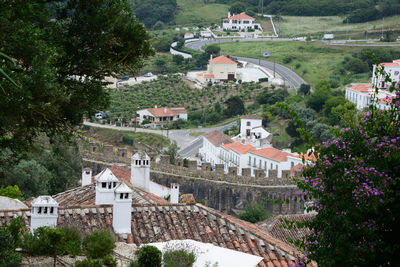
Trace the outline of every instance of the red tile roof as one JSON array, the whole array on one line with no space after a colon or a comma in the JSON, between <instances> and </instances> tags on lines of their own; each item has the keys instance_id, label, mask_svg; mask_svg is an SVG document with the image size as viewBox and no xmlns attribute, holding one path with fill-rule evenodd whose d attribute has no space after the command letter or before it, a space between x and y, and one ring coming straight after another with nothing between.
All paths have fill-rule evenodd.
<instances>
[{"instance_id":1,"label":"red tile roof","mask_svg":"<svg viewBox=\"0 0 400 267\"><path fill-rule=\"evenodd\" d=\"M250 115L243 115L239 117L242 119L249 119L258 120L262 120L260 119L262 118L257 115L252 114Z\"/></svg>"},{"instance_id":2,"label":"red tile roof","mask_svg":"<svg viewBox=\"0 0 400 267\"><path fill-rule=\"evenodd\" d=\"M284 242L299 240L306 236L311 232L309 228L305 228L299 227L296 223L303 223L311 220L316 216L313 214L301 214L299 215L280 215L272 217L264 221L257 223L257 225L264 229L267 233L280 240ZM290 230L289 228L289 224L285 221L296 222Z\"/></svg>"},{"instance_id":3,"label":"red tile roof","mask_svg":"<svg viewBox=\"0 0 400 267\"><path fill-rule=\"evenodd\" d=\"M245 145L241 143L237 142L233 143L227 144L222 145L222 147L228 150L232 150L240 154L246 154L247 152L255 150L255 148L253 146L249 145Z\"/></svg>"},{"instance_id":4,"label":"red tile roof","mask_svg":"<svg viewBox=\"0 0 400 267\"><path fill-rule=\"evenodd\" d=\"M246 14L244 13L246 12L242 12L242 13L234 15L228 18L230 20L235 20L233 19L240 20L255 20L254 18Z\"/></svg>"},{"instance_id":5,"label":"red tile roof","mask_svg":"<svg viewBox=\"0 0 400 267\"><path fill-rule=\"evenodd\" d=\"M368 84L357 84L353 85L347 88L349 88L349 89L357 91L363 93L368 93L370 89L371 90L374 90L374 87L372 85Z\"/></svg>"},{"instance_id":6,"label":"red tile roof","mask_svg":"<svg viewBox=\"0 0 400 267\"><path fill-rule=\"evenodd\" d=\"M190 32L186 33L184 34L186 35L193 35L193 33L188 33Z\"/></svg>"},{"instance_id":7,"label":"red tile roof","mask_svg":"<svg viewBox=\"0 0 400 267\"><path fill-rule=\"evenodd\" d=\"M154 117L160 117L171 116L175 116L179 114L186 114L187 112L184 107L174 107L170 108L168 107L164 107L162 108L147 108L146 110L151 113Z\"/></svg>"},{"instance_id":8,"label":"red tile roof","mask_svg":"<svg viewBox=\"0 0 400 267\"><path fill-rule=\"evenodd\" d=\"M99 230L105 230L114 235L115 241L132 242L138 245L155 242L163 242L171 240L177 240L190 239L230 249L263 257L258 266L289 266L295 264L295 257L299 254L294 248L272 236L256 225L230 216L199 204L192 205L184 204L145 205L132 204L131 234L115 234L112 227L113 215L113 205L64 207L59 207L58 227L74 226L84 235ZM0 211L0 226L8 223L16 216L21 216L26 229L29 230L30 220L30 210L25 208L20 210Z\"/></svg>"},{"instance_id":9,"label":"red tile roof","mask_svg":"<svg viewBox=\"0 0 400 267\"><path fill-rule=\"evenodd\" d=\"M236 62L222 55L220 56L219 56L215 58L208 60L212 63L217 64L237 64Z\"/></svg>"},{"instance_id":10,"label":"red tile roof","mask_svg":"<svg viewBox=\"0 0 400 267\"><path fill-rule=\"evenodd\" d=\"M394 63L380 63L379 66L396 67L400 67L400 64L398 63L392 62Z\"/></svg>"},{"instance_id":11,"label":"red tile roof","mask_svg":"<svg viewBox=\"0 0 400 267\"><path fill-rule=\"evenodd\" d=\"M222 133L216 130L214 131L213 131L202 136L205 138L215 146L217 147L223 144L226 144L233 143L233 142L229 136Z\"/></svg>"},{"instance_id":12,"label":"red tile roof","mask_svg":"<svg viewBox=\"0 0 400 267\"><path fill-rule=\"evenodd\" d=\"M265 148L263 149L256 150L254 151L250 151L250 153L264 157L270 159L281 162L283 162L287 161L287 158L288 156L300 158L298 157L300 156L285 152L274 148Z\"/></svg>"},{"instance_id":13,"label":"red tile roof","mask_svg":"<svg viewBox=\"0 0 400 267\"><path fill-rule=\"evenodd\" d=\"M216 77L212 74L204 74L204 76L203 74L204 78L212 78Z\"/></svg>"}]
</instances>

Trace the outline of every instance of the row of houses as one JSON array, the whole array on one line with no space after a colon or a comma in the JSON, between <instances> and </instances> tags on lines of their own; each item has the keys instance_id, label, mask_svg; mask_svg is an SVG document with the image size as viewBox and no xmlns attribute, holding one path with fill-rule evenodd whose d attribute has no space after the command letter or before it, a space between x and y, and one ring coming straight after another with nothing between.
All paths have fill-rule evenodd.
<instances>
[{"instance_id":1,"label":"row of houses","mask_svg":"<svg viewBox=\"0 0 400 267\"><path fill-rule=\"evenodd\" d=\"M365 109L373 103L378 108L382 110L386 110L390 108L390 104L392 100L396 95L388 90L393 83L397 84L400 80L400 59L397 59L392 62L388 62L380 63L378 66L374 65L372 75L372 83L353 83L349 86L346 89L345 95L346 99L355 104L358 110ZM386 76L390 76L391 82L386 82ZM384 73L382 74L378 71L383 67Z\"/></svg>"},{"instance_id":2,"label":"row of houses","mask_svg":"<svg viewBox=\"0 0 400 267\"><path fill-rule=\"evenodd\" d=\"M277 170L278 178L282 178L282 170L290 170L294 173L295 170L300 169L303 164L302 156L294 153L273 148L270 142L272 135L260 126L262 121L257 115L241 116L241 127L240 134L232 138L220 132L216 131L211 132L203 136L203 145L199 151L199 155L202 161L206 162L210 162L212 166L216 164L224 164L226 173L230 167L237 167L240 175L242 168L250 168L253 176L256 170L263 170L267 173L270 170ZM256 142L262 140L262 142ZM306 159L309 160L308 156Z\"/></svg>"}]
</instances>

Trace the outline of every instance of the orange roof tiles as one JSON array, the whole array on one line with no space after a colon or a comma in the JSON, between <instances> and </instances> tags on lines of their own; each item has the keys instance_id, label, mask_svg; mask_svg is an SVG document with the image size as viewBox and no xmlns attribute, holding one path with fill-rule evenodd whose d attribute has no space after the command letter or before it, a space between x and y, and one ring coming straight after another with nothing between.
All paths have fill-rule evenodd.
<instances>
[{"instance_id":1,"label":"orange roof tiles","mask_svg":"<svg viewBox=\"0 0 400 267\"><path fill-rule=\"evenodd\" d=\"M228 150L230 149L240 154L246 154L247 152L255 150L255 148L253 146L249 145L245 145L238 142L236 142L234 143L226 144L222 145L222 147Z\"/></svg>"},{"instance_id":2,"label":"orange roof tiles","mask_svg":"<svg viewBox=\"0 0 400 267\"><path fill-rule=\"evenodd\" d=\"M212 63L217 64L237 64L236 62L222 55L220 56L219 56L215 58L208 60Z\"/></svg>"},{"instance_id":3,"label":"orange roof tiles","mask_svg":"<svg viewBox=\"0 0 400 267\"><path fill-rule=\"evenodd\" d=\"M261 120L261 118L257 115L252 114L250 115L243 115L239 118L244 119L254 119Z\"/></svg>"},{"instance_id":4,"label":"orange roof tiles","mask_svg":"<svg viewBox=\"0 0 400 267\"><path fill-rule=\"evenodd\" d=\"M250 153L257 155L277 161L282 162L283 162L287 161L287 157L289 156L294 157L300 157L297 155L292 154L273 148L265 148L263 149L256 150L254 151L250 151Z\"/></svg>"},{"instance_id":5,"label":"orange roof tiles","mask_svg":"<svg viewBox=\"0 0 400 267\"><path fill-rule=\"evenodd\" d=\"M216 77L212 74L204 74L203 76L206 78L213 78Z\"/></svg>"},{"instance_id":6,"label":"orange roof tiles","mask_svg":"<svg viewBox=\"0 0 400 267\"><path fill-rule=\"evenodd\" d=\"M242 13L234 15L228 18L230 20L235 20L233 19L240 20L255 20L254 18L246 14L244 13L246 12L242 12Z\"/></svg>"},{"instance_id":7,"label":"orange roof tiles","mask_svg":"<svg viewBox=\"0 0 400 267\"><path fill-rule=\"evenodd\" d=\"M392 62L394 63L380 63L379 66L396 67L400 67L400 64L398 63Z\"/></svg>"},{"instance_id":8,"label":"orange roof tiles","mask_svg":"<svg viewBox=\"0 0 400 267\"><path fill-rule=\"evenodd\" d=\"M216 130L214 131L213 131L202 136L205 138L215 146L217 147L223 144L233 143L233 142L230 137Z\"/></svg>"},{"instance_id":9,"label":"orange roof tiles","mask_svg":"<svg viewBox=\"0 0 400 267\"><path fill-rule=\"evenodd\" d=\"M155 117L174 116L180 114L184 114L188 112L182 107L170 107L172 108L166 107L162 107L164 108L147 108L146 110L152 114Z\"/></svg>"},{"instance_id":10,"label":"orange roof tiles","mask_svg":"<svg viewBox=\"0 0 400 267\"><path fill-rule=\"evenodd\" d=\"M372 85L368 84L355 84L357 85L353 85L347 88L349 88L349 89L364 93L368 93L370 89L371 90L374 90L374 87Z\"/></svg>"},{"instance_id":11,"label":"orange roof tiles","mask_svg":"<svg viewBox=\"0 0 400 267\"><path fill-rule=\"evenodd\" d=\"M185 33L185 35L194 35L191 33Z\"/></svg>"}]
</instances>

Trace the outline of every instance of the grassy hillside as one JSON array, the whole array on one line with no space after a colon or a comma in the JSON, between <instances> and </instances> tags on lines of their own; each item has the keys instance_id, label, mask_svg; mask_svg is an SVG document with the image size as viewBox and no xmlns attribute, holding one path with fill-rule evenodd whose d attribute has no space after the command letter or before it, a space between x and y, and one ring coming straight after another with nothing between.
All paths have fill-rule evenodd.
<instances>
[{"instance_id":1,"label":"grassy hillside","mask_svg":"<svg viewBox=\"0 0 400 267\"><path fill-rule=\"evenodd\" d=\"M341 63L345 57L350 57L355 52L362 50L363 47L345 47L329 46L317 43L293 42L236 42L221 44L221 54L233 55L256 58L260 57L260 51L270 51L271 55L267 60L276 62L287 66L304 78L310 84L315 85L320 79L328 79L335 75L338 75L337 71L341 67ZM365 82L369 81L369 74L365 74L345 75L339 75L343 85L351 82ZM400 48L382 48L385 49L393 49L400 50Z\"/></svg>"},{"instance_id":2,"label":"grassy hillside","mask_svg":"<svg viewBox=\"0 0 400 267\"><path fill-rule=\"evenodd\" d=\"M213 23L220 23L222 18L227 16L229 6L222 4L206 4L201 0L177 0L178 7L178 11L175 19L177 25L194 25L203 24L207 26Z\"/></svg>"},{"instance_id":3,"label":"grassy hillside","mask_svg":"<svg viewBox=\"0 0 400 267\"><path fill-rule=\"evenodd\" d=\"M274 21L279 29L280 27L282 36L305 36L309 34L313 35L317 35L325 33L335 33L347 38L347 32L349 33L349 37L354 39L365 38L364 33L366 30L370 36L373 34L380 34L383 26L384 31L387 30L394 30L399 29L400 23L400 16L396 16L388 17L383 20L370 21L370 22L349 24L343 23L344 18L337 16L314 17L308 16L282 16L281 21L275 19Z\"/></svg>"}]
</instances>

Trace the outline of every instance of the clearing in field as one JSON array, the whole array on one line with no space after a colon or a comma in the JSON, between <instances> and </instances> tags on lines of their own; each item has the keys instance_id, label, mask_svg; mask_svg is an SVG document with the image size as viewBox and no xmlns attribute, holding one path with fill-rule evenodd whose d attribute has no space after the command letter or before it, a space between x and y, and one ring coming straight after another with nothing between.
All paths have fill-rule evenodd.
<instances>
[{"instance_id":1,"label":"clearing in field","mask_svg":"<svg viewBox=\"0 0 400 267\"><path fill-rule=\"evenodd\" d=\"M260 56L260 51L270 51L270 56L267 60L276 62L287 66L297 73L313 86L321 79L328 79L335 75L338 75L337 71L341 68L341 63L347 55L349 58L354 52L361 51L364 47L352 47L332 46L311 42L296 42L237 42L220 44L221 50L221 54L265 59ZM347 84L351 82L368 82L371 76L366 72L365 74L345 75L341 75L342 84ZM382 48L385 49L391 49L400 50L400 48Z\"/></svg>"},{"instance_id":2,"label":"clearing in field","mask_svg":"<svg viewBox=\"0 0 400 267\"><path fill-rule=\"evenodd\" d=\"M178 11L176 15L176 25L196 25L201 24L205 26L209 26L213 23L221 24L221 19L227 16L229 6L222 4L206 4L201 0L177 0L178 7Z\"/></svg>"}]
</instances>

